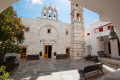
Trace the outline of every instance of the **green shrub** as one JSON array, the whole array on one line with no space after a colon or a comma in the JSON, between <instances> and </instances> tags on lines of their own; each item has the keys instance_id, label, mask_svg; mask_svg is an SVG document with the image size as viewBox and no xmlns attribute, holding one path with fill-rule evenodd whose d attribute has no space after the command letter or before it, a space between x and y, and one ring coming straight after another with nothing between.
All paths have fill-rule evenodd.
<instances>
[{"instance_id":1,"label":"green shrub","mask_svg":"<svg viewBox=\"0 0 120 80\"><path fill-rule=\"evenodd\" d=\"M54 56L56 56L56 52L54 52Z\"/></svg>"},{"instance_id":2,"label":"green shrub","mask_svg":"<svg viewBox=\"0 0 120 80\"><path fill-rule=\"evenodd\" d=\"M41 52L40 50L39 55L42 56L42 51Z\"/></svg>"},{"instance_id":3,"label":"green shrub","mask_svg":"<svg viewBox=\"0 0 120 80\"><path fill-rule=\"evenodd\" d=\"M5 71L6 67L5 66L1 66L0 69L0 74L1 72L0 76L0 80L9 80L10 75L11 74Z\"/></svg>"}]
</instances>

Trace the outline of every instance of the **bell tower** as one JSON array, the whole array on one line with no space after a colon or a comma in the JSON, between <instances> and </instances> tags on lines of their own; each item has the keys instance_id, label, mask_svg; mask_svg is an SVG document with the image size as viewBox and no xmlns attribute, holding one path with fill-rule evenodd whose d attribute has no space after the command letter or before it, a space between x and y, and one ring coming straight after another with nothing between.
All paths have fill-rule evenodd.
<instances>
[{"instance_id":1,"label":"bell tower","mask_svg":"<svg viewBox=\"0 0 120 80\"><path fill-rule=\"evenodd\" d=\"M85 37L84 33L85 31L84 27L83 14L83 7L82 7L79 5L75 3L71 0L71 26L72 24L71 31L71 35L72 49L72 55L74 59L78 59L82 57L84 57L85 53L85 39L84 41Z\"/></svg>"}]
</instances>

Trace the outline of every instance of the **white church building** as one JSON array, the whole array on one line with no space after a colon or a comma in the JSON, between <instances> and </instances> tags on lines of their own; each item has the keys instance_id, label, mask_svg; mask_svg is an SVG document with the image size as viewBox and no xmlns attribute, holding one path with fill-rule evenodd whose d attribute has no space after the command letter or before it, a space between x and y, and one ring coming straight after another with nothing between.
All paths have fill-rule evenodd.
<instances>
[{"instance_id":1,"label":"white church building","mask_svg":"<svg viewBox=\"0 0 120 80\"><path fill-rule=\"evenodd\" d=\"M24 24L26 29L25 34L25 38L24 42L20 45L22 49L21 58L21 59L25 59L26 57L26 55L39 55L39 52L42 52L42 57L45 58L55 58L54 53L59 54L67 54L68 59L70 57L78 58L84 56L85 52L85 48L84 31L83 13L83 8L77 4L74 4L72 1L71 3L71 24L64 23L58 20L58 16L59 16L57 11L56 8L52 8L51 5L48 7L43 7L43 9L41 13L41 17L40 17L36 19L24 18L22 17L21 19L23 23Z\"/></svg>"}]
</instances>

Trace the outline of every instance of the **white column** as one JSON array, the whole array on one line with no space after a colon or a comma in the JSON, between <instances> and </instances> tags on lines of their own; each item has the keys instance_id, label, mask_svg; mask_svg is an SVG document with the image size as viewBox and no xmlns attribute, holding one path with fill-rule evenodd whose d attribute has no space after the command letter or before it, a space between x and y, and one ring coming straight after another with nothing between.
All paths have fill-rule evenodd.
<instances>
[{"instance_id":1,"label":"white column","mask_svg":"<svg viewBox=\"0 0 120 80\"><path fill-rule=\"evenodd\" d=\"M53 10L51 14L51 19L53 19Z\"/></svg>"},{"instance_id":2,"label":"white column","mask_svg":"<svg viewBox=\"0 0 120 80\"><path fill-rule=\"evenodd\" d=\"M46 17L48 20L49 13L47 9L46 13Z\"/></svg>"},{"instance_id":3,"label":"white column","mask_svg":"<svg viewBox=\"0 0 120 80\"><path fill-rule=\"evenodd\" d=\"M44 14L44 12L41 12L41 18L43 18Z\"/></svg>"},{"instance_id":4,"label":"white column","mask_svg":"<svg viewBox=\"0 0 120 80\"><path fill-rule=\"evenodd\" d=\"M118 48L118 44L117 39L113 40L110 40L111 46L111 57L120 58Z\"/></svg>"},{"instance_id":5,"label":"white column","mask_svg":"<svg viewBox=\"0 0 120 80\"><path fill-rule=\"evenodd\" d=\"M56 12L56 20L58 20L58 14Z\"/></svg>"}]
</instances>

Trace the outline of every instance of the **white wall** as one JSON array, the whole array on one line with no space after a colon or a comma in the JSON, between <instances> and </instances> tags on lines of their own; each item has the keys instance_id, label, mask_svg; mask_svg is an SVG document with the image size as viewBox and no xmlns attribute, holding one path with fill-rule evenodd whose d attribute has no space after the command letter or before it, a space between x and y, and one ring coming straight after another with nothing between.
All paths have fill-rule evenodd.
<instances>
[{"instance_id":1,"label":"white wall","mask_svg":"<svg viewBox=\"0 0 120 80\"><path fill-rule=\"evenodd\" d=\"M95 21L95 22L91 24L88 28L85 29L86 37L86 47L89 46L93 47L92 48L91 53L93 55L98 55L97 52L98 51L105 51L106 54L108 54L108 42L109 42L108 38L110 31L109 29L108 31L106 27L106 30L104 26L104 31L102 32L94 33L94 29L109 23L111 22L107 22ZM120 58L120 56L118 54L118 47L117 40L113 40L115 41L110 41L111 45L111 57ZM100 41L100 37L103 36L104 37L104 41ZM90 33L90 36L87 36L87 33Z\"/></svg>"},{"instance_id":2,"label":"white wall","mask_svg":"<svg viewBox=\"0 0 120 80\"><path fill-rule=\"evenodd\" d=\"M40 18L34 19L26 18L22 18L23 25L24 24L27 28L27 26L30 27L30 32L25 32L25 42L24 40L23 44L20 45L24 46L28 46L27 49L27 55L30 54L39 54L40 51L42 51L42 53L44 54L44 45L52 45L52 53L57 52L57 54L66 54L66 48L71 48L71 25L69 24L64 23L59 21L46 19ZM47 29L49 28L51 29L51 33L49 34L47 33ZM66 30L68 30L68 35L66 35ZM40 41L41 39L41 43ZM45 56L43 55L43 57ZM52 56L54 56L53 54Z\"/></svg>"},{"instance_id":3,"label":"white wall","mask_svg":"<svg viewBox=\"0 0 120 80\"><path fill-rule=\"evenodd\" d=\"M118 50L118 44L117 40L110 40L112 46L111 47L111 54L112 52L111 56L115 58L120 58Z\"/></svg>"}]
</instances>

